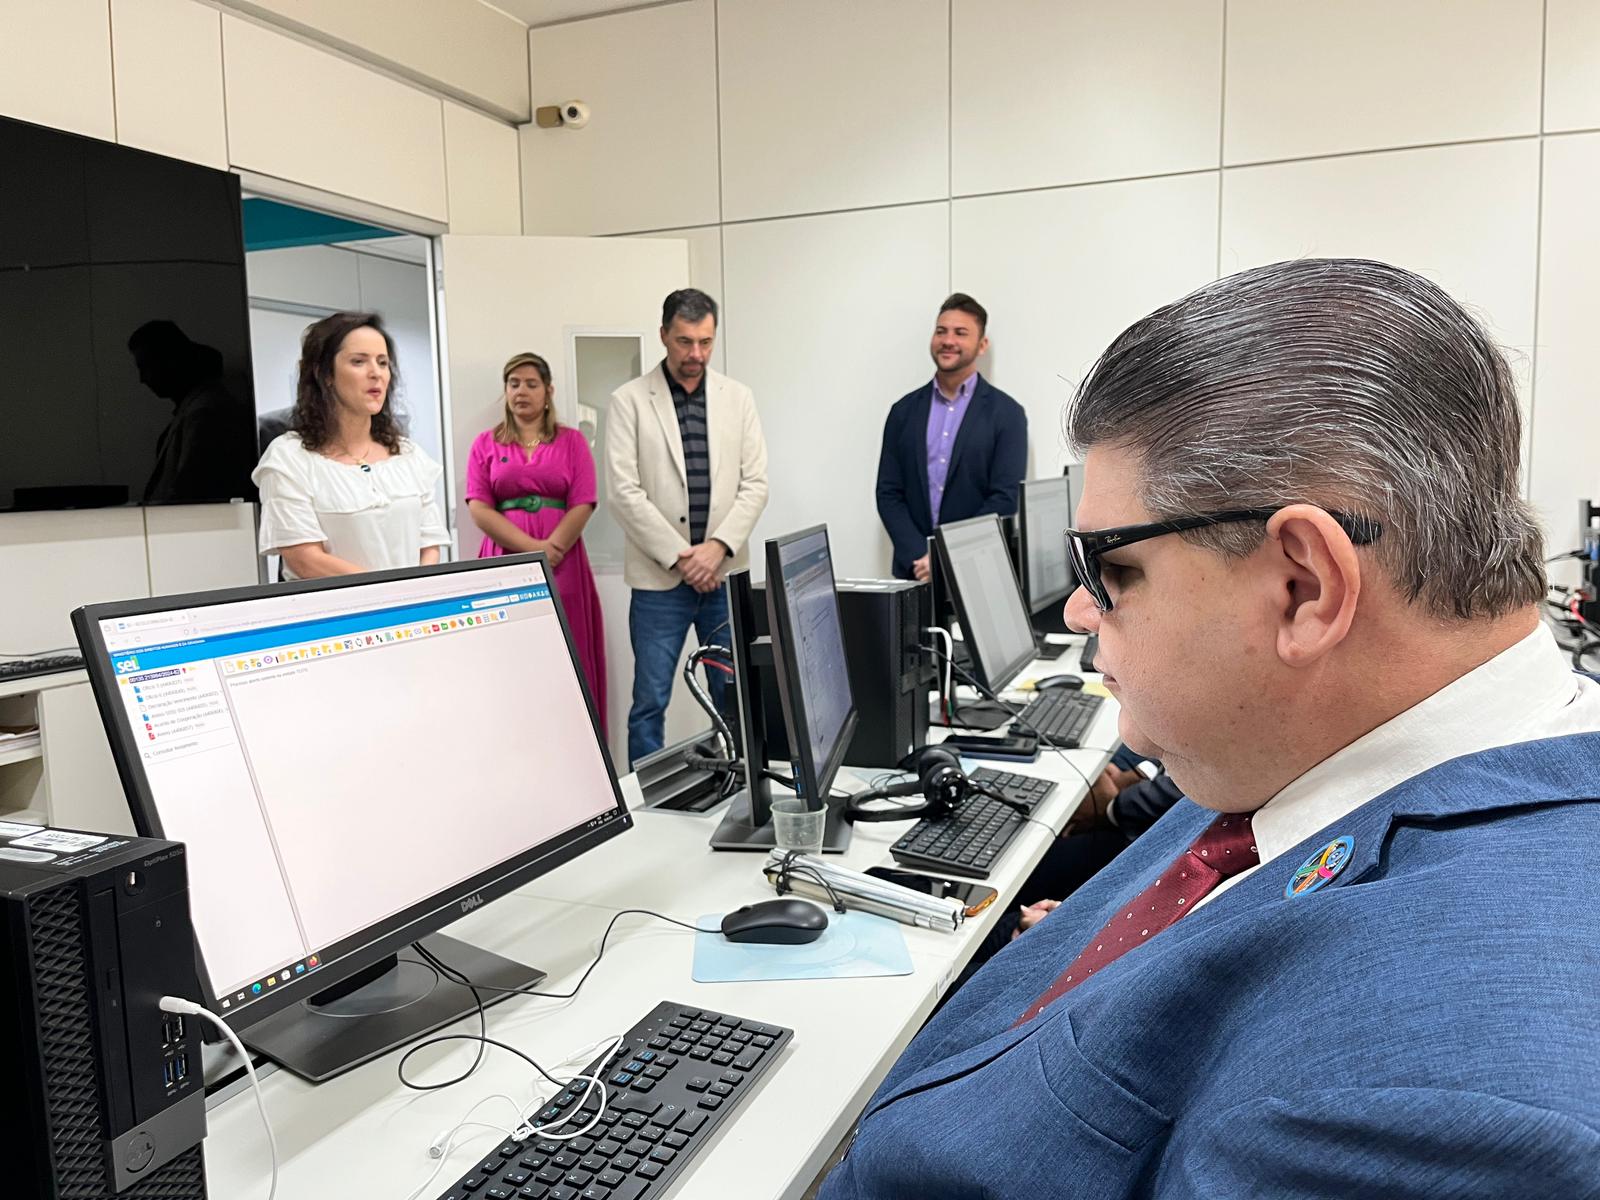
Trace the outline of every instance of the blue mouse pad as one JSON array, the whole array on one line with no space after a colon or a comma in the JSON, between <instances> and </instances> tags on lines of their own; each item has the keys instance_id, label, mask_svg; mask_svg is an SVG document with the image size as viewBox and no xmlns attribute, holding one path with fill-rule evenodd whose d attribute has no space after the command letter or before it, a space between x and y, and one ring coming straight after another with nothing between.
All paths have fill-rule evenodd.
<instances>
[{"instance_id":1,"label":"blue mouse pad","mask_svg":"<svg viewBox=\"0 0 1600 1200\"><path fill-rule=\"evenodd\" d=\"M828 912L829 926L817 940L797 946L730 942L720 932L721 913L699 918L692 972L693 980L704 983L903 975L913 973L913 964L899 924L887 918L859 912Z\"/></svg>"}]
</instances>

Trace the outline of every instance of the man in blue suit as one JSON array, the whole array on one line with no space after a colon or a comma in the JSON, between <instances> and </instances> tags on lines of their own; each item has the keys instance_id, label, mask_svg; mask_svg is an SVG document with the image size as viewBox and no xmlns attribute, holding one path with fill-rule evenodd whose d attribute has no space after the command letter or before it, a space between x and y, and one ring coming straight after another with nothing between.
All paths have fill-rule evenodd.
<instances>
[{"instance_id":1,"label":"man in blue suit","mask_svg":"<svg viewBox=\"0 0 1600 1200\"><path fill-rule=\"evenodd\" d=\"M893 543L893 573L900 578L926 581L929 576L927 541L936 525L986 514L1011 515L1016 512L1019 487L1026 469L1027 421L1022 405L984 380L977 370L977 359L987 350L987 311L971 296L956 292L942 304L929 348L935 367L934 379L896 401L886 419L876 489L878 513Z\"/></svg>"},{"instance_id":2,"label":"man in blue suit","mask_svg":"<svg viewBox=\"0 0 1600 1200\"><path fill-rule=\"evenodd\" d=\"M1145 836L982 969L914 1040L866 1108L853 1145L824 1185L823 1197L1241 1197L1562 1198L1600 1196L1600 887L1600 682L1569 670L1539 612L1545 589L1540 532L1519 490L1520 420L1514 382L1502 355L1472 318L1432 283L1393 266L1357 260L1313 260L1269 265L1218 281L1132 325L1105 352L1075 397L1067 432L1086 457L1086 486L1071 540L1081 585L1066 605L1070 624L1099 634L1098 663L1121 706L1121 738L1137 752L1161 760L1186 794Z\"/></svg>"}]
</instances>

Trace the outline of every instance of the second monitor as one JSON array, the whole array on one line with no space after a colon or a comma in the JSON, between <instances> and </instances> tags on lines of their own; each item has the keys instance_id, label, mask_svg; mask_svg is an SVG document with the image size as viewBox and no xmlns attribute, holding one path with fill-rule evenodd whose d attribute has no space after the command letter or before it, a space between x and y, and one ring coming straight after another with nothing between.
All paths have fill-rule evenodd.
<instances>
[{"instance_id":1,"label":"second monitor","mask_svg":"<svg viewBox=\"0 0 1600 1200\"><path fill-rule=\"evenodd\" d=\"M757 636L752 590L747 573L729 577L730 618L739 687L741 737L747 787L711 838L713 848L761 850L774 845L770 816L772 779L767 771L772 715L765 710L758 677L767 670L776 676L794 790L812 807L830 810L823 850L840 852L849 844L850 828L842 819L842 807L831 799L831 785L843 761L858 719L847 668L839 606L826 527L818 526L767 541L766 601L768 636Z\"/></svg>"}]
</instances>

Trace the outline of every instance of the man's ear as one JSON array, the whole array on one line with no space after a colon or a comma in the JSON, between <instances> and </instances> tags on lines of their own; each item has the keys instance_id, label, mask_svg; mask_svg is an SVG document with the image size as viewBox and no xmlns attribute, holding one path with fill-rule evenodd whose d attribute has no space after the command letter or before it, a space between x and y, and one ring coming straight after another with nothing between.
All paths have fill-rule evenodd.
<instances>
[{"instance_id":1,"label":"man's ear","mask_svg":"<svg viewBox=\"0 0 1600 1200\"><path fill-rule=\"evenodd\" d=\"M1267 524L1267 535L1282 556L1277 564L1283 573L1283 603L1277 637L1277 650L1282 661L1291 667L1307 666L1321 660L1344 640L1352 625L1361 588L1360 562L1354 546L1342 527L1325 510L1310 504L1295 504L1278 511Z\"/></svg>"}]
</instances>

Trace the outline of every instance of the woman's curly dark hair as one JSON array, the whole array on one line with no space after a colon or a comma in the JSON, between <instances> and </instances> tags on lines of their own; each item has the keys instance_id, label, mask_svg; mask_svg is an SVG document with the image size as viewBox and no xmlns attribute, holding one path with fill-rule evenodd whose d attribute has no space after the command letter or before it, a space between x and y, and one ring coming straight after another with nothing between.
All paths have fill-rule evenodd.
<instances>
[{"instance_id":1,"label":"woman's curly dark hair","mask_svg":"<svg viewBox=\"0 0 1600 1200\"><path fill-rule=\"evenodd\" d=\"M304 332L298 370L297 395L289 427L299 435L306 450L323 451L337 427L334 412L337 401L333 389L333 369L338 351L349 334L360 328L372 328L384 338L389 359L390 381L382 409L371 418L371 437L393 454L399 454L404 427L394 408L400 377L394 342L378 314L369 312L339 312L311 324Z\"/></svg>"}]
</instances>

